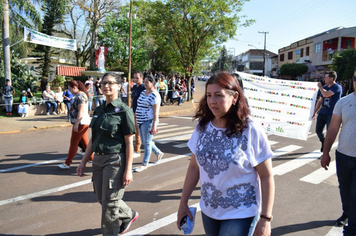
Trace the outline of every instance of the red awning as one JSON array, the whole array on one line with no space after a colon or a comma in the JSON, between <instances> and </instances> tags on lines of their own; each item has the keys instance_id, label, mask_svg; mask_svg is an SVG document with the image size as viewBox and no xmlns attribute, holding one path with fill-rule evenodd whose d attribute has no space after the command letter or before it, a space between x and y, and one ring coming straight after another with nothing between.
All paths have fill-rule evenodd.
<instances>
[{"instance_id":1,"label":"red awning","mask_svg":"<svg viewBox=\"0 0 356 236\"><path fill-rule=\"evenodd\" d=\"M86 67L80 67L62 66L57 66L57 75L66 76L82 76L81 72L84 71L88 70L87 69Z\"/></svg>"}]
</instances>

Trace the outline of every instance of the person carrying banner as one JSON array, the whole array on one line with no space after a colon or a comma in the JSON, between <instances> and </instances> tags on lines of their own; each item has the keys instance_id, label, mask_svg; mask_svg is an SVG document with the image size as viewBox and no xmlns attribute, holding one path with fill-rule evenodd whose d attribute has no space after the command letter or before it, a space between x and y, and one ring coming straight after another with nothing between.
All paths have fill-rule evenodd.
<instances>
[{"instance_id":1,"label":"person carrying banner","mask_svg":"<svg viewBox=\"0 0 356 236\"><path fill-rule=\"evenodd\" d=\"M318 95L320 96L317 103L313 114L312 119L317 119L316 124L316 129L315 131L321 143L321 147L320 151L323 152L324 143L325 137L323 131L326 124L327 128L327 131L330 124L333 110L336 103L341 97L342 93L342 87L335 82L337 77L336 71L331 71L324 76L325 83L324 87L321 82L318 82L319 91ZM315 116L318 111L318 117Z\"/></svg>"},{"instance_id":2,"label":"person carrying banner","mask_svg":"<svg viewBox=\"0 0 356 236\"><path fill-rule=\"evenodd\" d=\"M335 140L340 129L340 133L337 148L335 152L336 169L339 185L339 189L342 205L343 214L336 222L337 226L344 226L344 236L352 236L356 235L356 147L355 143L356 135L356 91L339 100L336 104L333 113L332 118L325 140L322 158L321 159L321 166L327 170L331 159L329 154L331 147ZM353 76L353 82L355 88L356 86L356 76Z\"/></svg>"}]
</instances>

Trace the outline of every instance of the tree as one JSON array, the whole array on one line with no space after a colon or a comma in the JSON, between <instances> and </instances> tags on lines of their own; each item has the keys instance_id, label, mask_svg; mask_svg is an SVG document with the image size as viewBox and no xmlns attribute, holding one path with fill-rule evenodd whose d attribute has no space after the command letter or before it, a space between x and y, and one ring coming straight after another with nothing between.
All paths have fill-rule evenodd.
<instances>
[{"instance_id":1,"label":"tree","mask_svg":"<svg viewBox=\"0 0 356 236\"><path fill-rule=\"evenodd\" d=\"M356 67L356 49L350 48L346 50L343 50L339 53L335 54L335 55L332 60L332 64L330 68L335 71L336 71L338 76L338 80L344 81L346 80L347 81L351 79L354 74L354 71Z\"/></svg>"},{"instance_id":2,"label":"tree","mask_svg":"<svg viewBox=\"0 0 356 236\"><path fill-rule=\"evenodd\" d=\"M301 76L307 72L309 68L308 67L308 66L304 64L290 63L285 63L287 64L283 64L280 69L280 75L291 76L293 80L294 79L299 76Z\"/></svg>"},{"instance_id":3,"label":"tree","mask_svg":"<svg viewBox=\"0 0 356 236\"><path fill-rule=\"evenodd\" d=\"M119 14L120 4L120 0L74 0L75 4L77 4L85 13L85 18L90 27L91 40L90 49L90 69L96 69L95 60L95 51L98 46L98 36L99 28L102 24L102 22L109 13L115 14Z\"/></svg>"},{"instance_id":4,"label":"tree","mask_svg":"<svg viewBox=\"0 0 356 236\"><path fill-rule=\"evenodd\" d=\"M3 59L4 65L5 79L11 79L11 65L10 60L11 62L10 47L10 35L9 31L10 25L10 19L16 26L21 25L32 28L36 25L41 25L40 15L34 5L34 3L40 2L37 0L32 1L28 0L4 0L1 6L2 29Z\"/></svg>"},{"instance_id":5,"label":"tree","mask_svg":"<svg viewBox=\"0 0 356 236\"><path fill-rule=\"evenodd\" d=\"M126 18L124 14L111 14L106 17L105 25L104 23L102 30L99 34L99 42L110 48L109 53L108 51L106 66L112 70L127 71L128 67L129 27L129 19ZM148 56L147 58L148 51L147 36L145 36L145 31L144 24L139 18L132 21L132 41L131 45L132 49L131 53L132 67L132 71L139 70L144 70L148 65ZM128 7L122 8L122 12L129 11Z\"/></svg>"},{"instance_id":6,"label":"tree","mask_svg":"<svg viewBox=\"0 0 356 236\"><path fill-rule=\"evenodd\" d=\"M149 10L150 14L146 14L146 20L149 25L147 28L152 36L157 41L156 45L162 45L158 42L164 42L172 49L168 53L176 53L181 67L185 74L189 78L188 85L188 91L190 91L190 75L194 71L194 67L198 61L202 59L216 46L226 41L234 36L241 19L238 15L242 10L243 4L249 0L186 0L182 1L168 0L163 2L159 1L153 1L149 3ZM249 26L253 21L247 20L241 26Z\"/></svg>"},{"instance_id":7,"label":"tree","mask_svg":"<svg viewBox=\"0 0 356 236\"><path fill-rule=\"evenodd\" d=\"M232 57L231 55L228 55L227 50L225 46L224 45L220 52L220 55L216 62L214 63L211 71L213 72L220 71L227 71L229 68L231 63Z\"/></svg>"},{"instance_id":8,"label":"tree","mask_svg":"<svg viewBox=\"0 0 356 236\"><path fill-rule=\"evenodd\" d=\"M64 20L64 16L67 12L67 8L68 0L44 0L42 8L44 12L43 25L41 32L44 34L52 36L59 32L55 28L58 24L63 24ZM50 70L51 58L52 54L54 54L56 49L49 46L37 45L36 50L42 57L37 61L41 63L39 67L42 71L41 70L41 75L48 78L50 74ZM43 90L45 85L44 86L43 82L41 86Z\"/></svg>"}]
</instances>

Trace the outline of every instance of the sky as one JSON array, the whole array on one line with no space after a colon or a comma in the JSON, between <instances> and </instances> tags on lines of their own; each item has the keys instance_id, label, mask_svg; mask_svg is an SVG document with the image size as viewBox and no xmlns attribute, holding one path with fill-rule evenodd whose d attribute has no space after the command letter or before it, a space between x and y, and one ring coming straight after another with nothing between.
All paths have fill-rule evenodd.
<instances>
[{"instance_id":1,"label":"sky","mask_svg":"<svg viewBox=\"0 0 356 236\"><path fill-rule=\"evenodd\" d=\"M229 52L229 54L233 54L238 55L251 49L264 49L264 34L258 32L269 32L266 36L266 49L277 54L279 49L288 46L292 43L301 40L330 29L342 26L347 28L356 26L356 0L251 0L244 5L240 15L245 15L249 19L253 19L256 21L252 26L239 28L236 33L234 39L230 40L224 44ZM248 46L249 43L254 46Z\"/></svg>"}]
</instances>

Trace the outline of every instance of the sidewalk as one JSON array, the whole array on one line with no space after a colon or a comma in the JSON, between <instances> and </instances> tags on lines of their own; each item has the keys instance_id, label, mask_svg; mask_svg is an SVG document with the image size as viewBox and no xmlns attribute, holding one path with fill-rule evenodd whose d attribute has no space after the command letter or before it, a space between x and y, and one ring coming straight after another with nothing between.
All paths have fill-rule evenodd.
<instances>
[{"instance_id":1,"label":"sidewalk","mask_svg":"<svg viewBox=\"0 0 356 236\"><path fill-rule=\"evenodd\" d=\"M12 133L19 133L25 131L54 128L65 127L70 127L71 125L68 121L66 115L62 114L57 116L53 115L41 115L25 117L16 117L0 118L0 135ZM161 106L159 116L161 117L172 116L187 113L194 112L197 105L197 101L194 102L188 101L179 106L175 104L173 105L169 105Z\"/></svg>"}]
</instances>

